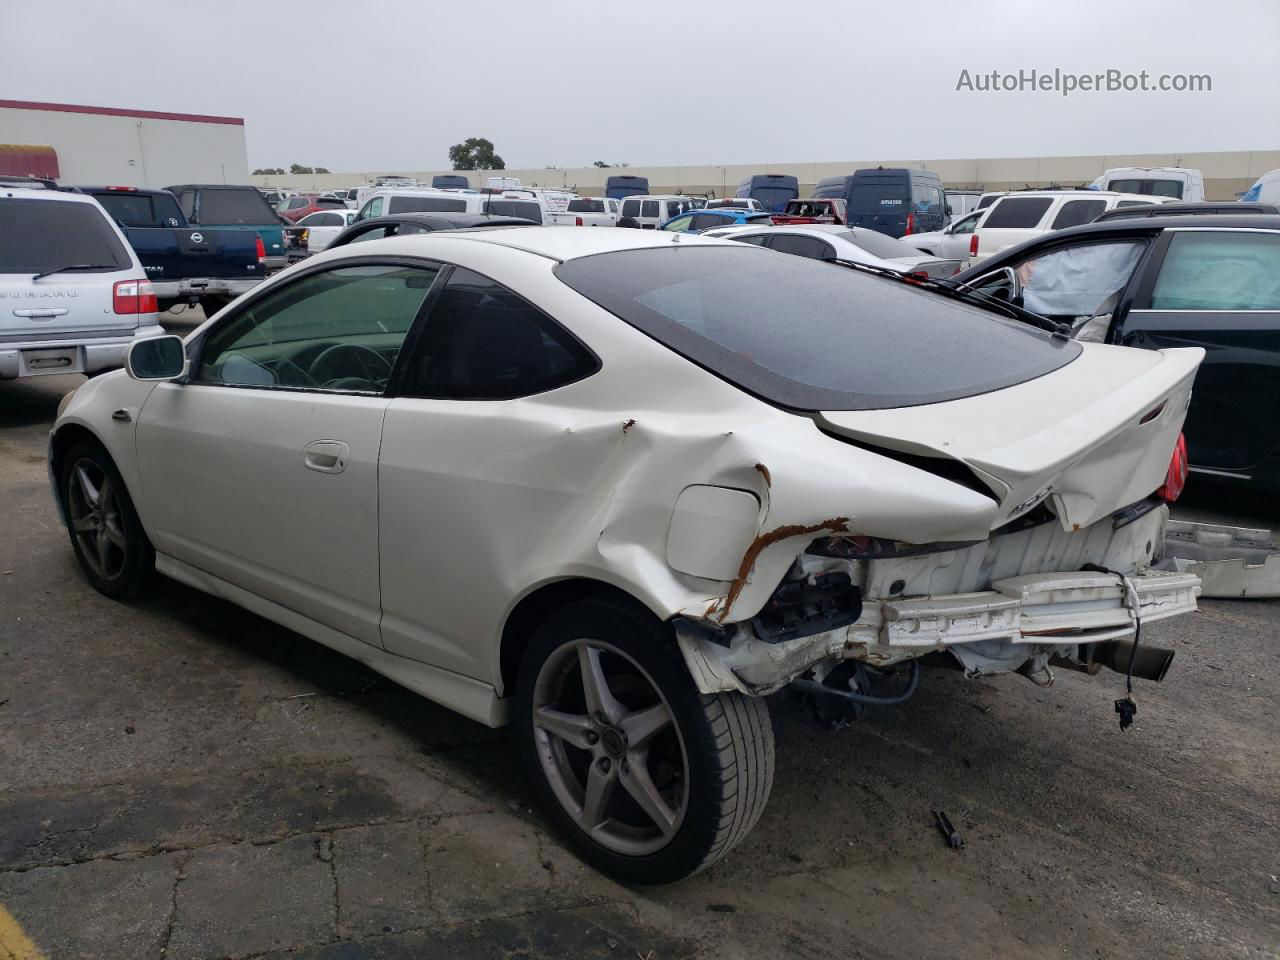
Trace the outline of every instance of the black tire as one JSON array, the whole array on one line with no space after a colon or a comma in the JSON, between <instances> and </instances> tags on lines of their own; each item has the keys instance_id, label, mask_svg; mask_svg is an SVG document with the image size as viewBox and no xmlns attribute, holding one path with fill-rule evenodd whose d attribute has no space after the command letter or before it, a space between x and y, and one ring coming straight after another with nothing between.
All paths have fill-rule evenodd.
<instances>
[{"instance_id":1,"label":"black tire","mask_svg":"<svg viewBox=\"0 0 1280 960\"><path fill-rule=\"evenodd\" d=\"M695 687L670 627L636 604L610 597L578 601L553 613L537 631L524 654L517 682L516 721L523 760L528 777L555 825L584 860L611 877L626 883L652 884L672 882L699 871L727 854L754 826L769 799L774 767L774 738L766 701L736 693L703 695ZM586 799L574 814L558 796L545 769L546 739L541 749L535 737L535 690L550 659L565 656L565 647L581 647L583 641L600 641L639 666L669 710L686 760L681 821L661 848L638 855L621 854L588 834L578 823ZM621 762L623 777L629 768Z\"/></svg>"},{"instance_id":2,"label":"black tire","mask_svg":"<svg viewBox=\"0 0 1280 960\"><path fill-rule=\"evenodd\" d=\"M93 587L110 598L123 600L135 597L143 591L154 572L155 562L154 550L142 526L123 480L106 450L97 442L86 438L75 441L61 458L58 490L67 518L68 533L78 562ZM75 528L77 508L87 502L78 472L82 465L91 476L106 478L110 484L110 494L115 506L111 511L113 532L118 534L122 545L110 547L112 558L123 556L116 570L116 563L108 565L104 574L100 560L89 554L85 539L93 539L90 532L78 532Z\"/></svg>"}]
</instances>

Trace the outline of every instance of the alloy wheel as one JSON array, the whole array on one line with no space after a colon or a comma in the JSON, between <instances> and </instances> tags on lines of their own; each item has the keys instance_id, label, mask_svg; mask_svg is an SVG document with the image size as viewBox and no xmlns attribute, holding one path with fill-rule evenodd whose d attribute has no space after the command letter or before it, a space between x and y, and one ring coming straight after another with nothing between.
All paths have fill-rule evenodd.
<instances>
[{"instance_id":1,"label":"alloy wheel","mask_svg":"<svg viewBox=\"0 0 1280 960\"><path fill-rule=\"evenodd\" d=\"M127 560L127 549L118 493L111 479L97 462L89 458L82 458L75 463L69 475L68 490L68 508L72 529L83 558L96 575L105 580L113 580L121 575Z\"/></svg>"}]
</instances>

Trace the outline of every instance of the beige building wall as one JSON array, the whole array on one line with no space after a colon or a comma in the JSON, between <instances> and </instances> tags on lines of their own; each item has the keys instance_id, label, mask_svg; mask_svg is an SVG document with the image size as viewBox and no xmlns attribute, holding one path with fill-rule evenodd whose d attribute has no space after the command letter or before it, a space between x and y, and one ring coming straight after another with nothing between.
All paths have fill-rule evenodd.
<instances>
[{"instance_id":1,"label":"beige building wall","mask_svg":"<svg viewBox=\"0 0 1280 960\"><path fill-rule=\"evenodd\" d=\"M15 101L0 101L0 144L52 146L58 155L61 183L158 187L188 182L248 184L249 178L244 123L238 118L205 118L189 115L50 104L51 109L40 109L36 106L10 106Z\"/></svg>"},{"instance_id":2,"label":"beige building wall","mask_svg":"<svg viewBox=\"0 0 1280 960\"><path fill-rule=\"evenodd\" d=\"M919 160L896 158L786 164L749 164L607 168L584 167L574 168L510 169L503 171L463 171L477 188L492 174L518 178L526 185L571 189L583 195L601 194L608 175L628 174L648 177L652 193L709 193L719 196L733 195L737 184L749 175L765 173L791 174L798 178L802 196L810 192L819 180L874 166L923 168L935 171L949 188L1003 189L1057 185L1072 186L1088 184L1107 168L1125 166L1179 166L1199 168L1203 172L1208 200L1232 200L1266 171L1280 168L1280 150L1270 151L1024 158L939 159ZM388 169L323 175L252 176L253 183L263 186L284 186L305 190L321 190L362 185L381 175L407 176L429 183L432 175L456 172L447 170Z\"/></svg>"}]
</instances>

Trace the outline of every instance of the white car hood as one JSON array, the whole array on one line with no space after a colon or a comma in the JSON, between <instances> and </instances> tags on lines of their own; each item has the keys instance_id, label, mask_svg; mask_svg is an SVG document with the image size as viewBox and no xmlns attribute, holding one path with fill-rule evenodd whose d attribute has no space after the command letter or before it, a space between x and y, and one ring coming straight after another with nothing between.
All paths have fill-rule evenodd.
<instances>
[{"instance_id":1,"label":"white car hood","mask_svg":"<svg viewBox=\"0 0 1280 960\"><path fill-rule=\"evenodd\" d=\"M1049 374L1009 388L949 402L881 410L825 412L817 418L828 430L890 451L963 461L996 496L1000 505L992 528L1002 525L1048 497L1064 529L1078 529L1150 494L1163 482L1186 411L1194 375L1205 353L1198 348L1151 351L1084 343L1077 359Z\"/></svg>"}]
</instances>

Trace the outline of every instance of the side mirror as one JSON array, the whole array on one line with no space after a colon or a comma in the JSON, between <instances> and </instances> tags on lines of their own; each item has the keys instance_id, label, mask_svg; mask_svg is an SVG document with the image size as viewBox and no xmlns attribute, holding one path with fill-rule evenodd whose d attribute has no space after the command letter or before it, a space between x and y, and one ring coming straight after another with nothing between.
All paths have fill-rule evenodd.
<instances>
[{"instance_id":1,"label":"side mirror","mask_svg":"<svg viewBox=\"0 0 1280 960\"><path fill-rule=\"evenodd\" d=\"M131 345L126 356L125 368L131 378L141 381L171 381L181 377L186 373L187 363L184 342L179 336L167 335L139 341Z\"/></svg>"}]
</instances>

